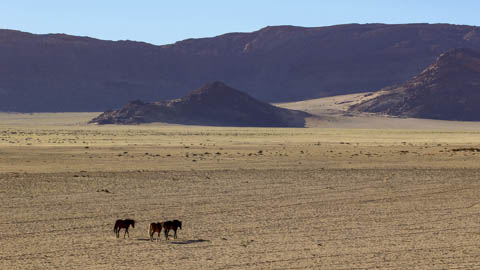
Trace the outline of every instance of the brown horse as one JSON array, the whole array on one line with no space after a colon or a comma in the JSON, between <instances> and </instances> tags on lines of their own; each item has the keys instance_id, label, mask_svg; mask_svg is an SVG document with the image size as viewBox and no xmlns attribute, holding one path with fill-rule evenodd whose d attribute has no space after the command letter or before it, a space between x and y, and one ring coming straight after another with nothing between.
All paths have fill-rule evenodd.
<instances>
[{"instance_id":1,"label":"brown horse","mask_svg":"<svg viewBox=\"0 0 480 270\"><path fill-rule=\"evenodd\" d=\"M129 237L129 235L128 229L131 224L132 228L136 227L135 226L135 220L129 219L124 219L126 220L117 219L114 226L114 233L115 233L117 238L119 238L119 234L121 229L125 229L124 238L127 233Z\"/></svg>"},{"instance_id":2,"label":"brown horse","mask_svg":"<svg viewBox=\"0 0 480 270\"><path fill-rule=\"evenodd\" d=\"M178 220L172 220L174 221L169 221L163 222L164 233L167 241L169 236L169 231L172 230L174 231L174 239L178 238L177 237L177 230L178 228L182 229L182 222Z\"/></svg>"},{"instance_id":3,"label":"brown horse","mask_svg":"<svg viewBox=\"0 0 480 270\"><path fill-rule=\"evenodd\" d=\"M149 230L150 240L153 241L153 236L155 233L155 232L159 233L157 235L157 241L159 240L159 236L162 229L162 226L163 224L159 222L160 223L151 223L149 227Z\"/></svg>"}]
</instances>

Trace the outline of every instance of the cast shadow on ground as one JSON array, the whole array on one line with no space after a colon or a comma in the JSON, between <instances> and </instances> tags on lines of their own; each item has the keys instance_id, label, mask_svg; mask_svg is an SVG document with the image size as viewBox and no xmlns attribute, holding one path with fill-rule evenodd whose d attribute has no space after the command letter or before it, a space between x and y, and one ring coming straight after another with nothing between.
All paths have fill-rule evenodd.
<instances>
[{"instance_id":1,"label":"cast shadow on ground","mask_svg":"<svg viewBox=\"0 0 480 270\"><path fill-rule=\"evenodd\" d=\"M189 240L183 240L181 241L177 240L167 242L170 244L184 245L187 244L192 244L206 242L210 242L210 240L200 239L193 239ZM150 241L150 238L136 238L137 241ZM155 242L157 241L155 237L153 241Z\"/></svg>"},{"instance_id":2,"label":"cast shadow on ground","mask_svg":"<svg viewBox=\"0 0 480 270\"><path fill-rule=\"evenodd\" d=\"M137 241L149 241L152 239L148 238L136 238ZM156 239L153 240L156 241Z\"/></svg>"},{"instance_id":3,"label":"cast shadow on ground","mask_svg":"<svg viewBox=\"0 0 480 270\"><path fill-rule=\"evenodd\" d=\"M210 242L210 240L200 239L196 239L194 240L189 240L177 241L179 240L175 241L169 242L169 244L177 244L181 245L188 244L192 244L206 242Z\"/></svg>"}]
</instances>

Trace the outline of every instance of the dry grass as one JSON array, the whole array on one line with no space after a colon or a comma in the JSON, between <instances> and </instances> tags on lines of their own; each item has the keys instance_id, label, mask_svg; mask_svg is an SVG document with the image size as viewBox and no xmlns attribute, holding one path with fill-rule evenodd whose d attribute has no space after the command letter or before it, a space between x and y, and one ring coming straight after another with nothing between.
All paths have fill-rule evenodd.
<instances>
[{"instance_id":1,"label":"dry grass","mask_svg":"<svg viewBox=\"0 0 480 270\"><path fill-rule=\"evenodd\" d=\"M461 130L437 128L433 130L398 129L293 129L227 128L163 125L129 126L88 126L84 124L93 114L41 114L27 115L0 114L0 218L0 269L17 269L77 268L86 269L394 269L475 269L479 264L480 216L480 167L480 152L457 149L475 149L480 147L480 131L466 129ZM148 242L148 223L174 218L184 220L184 227L176 241ZM134 217L138 222L129 239L115 239L113 231L114 219Z\"/></svg>"}]
</instances>

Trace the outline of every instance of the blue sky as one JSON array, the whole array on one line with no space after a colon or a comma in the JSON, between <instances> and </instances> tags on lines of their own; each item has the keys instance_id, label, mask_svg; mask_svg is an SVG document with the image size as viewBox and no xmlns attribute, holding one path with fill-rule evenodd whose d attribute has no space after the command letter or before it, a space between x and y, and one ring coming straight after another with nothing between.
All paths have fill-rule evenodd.
<instances>
[{"instance_id":1,"label":"blue sky","mask_svg":"<svg viewBox=\"0 0 480 270\"><path fill-rule=\"evenodd\" d=\"M75 0L0 0L0 28L12 29L35 33L64 33L113 40L122 40L126 39L143 41L155 44L166 44L189 38L208 37L230 32L250 32L271 25L324 26L349 23L444 23L480 25L480 1L476 0L415 0L343 0L332 1L312 0L245 0L241 1L225 0L201 0L195 1L165 0Z\"/></svg>"}]
</instances>

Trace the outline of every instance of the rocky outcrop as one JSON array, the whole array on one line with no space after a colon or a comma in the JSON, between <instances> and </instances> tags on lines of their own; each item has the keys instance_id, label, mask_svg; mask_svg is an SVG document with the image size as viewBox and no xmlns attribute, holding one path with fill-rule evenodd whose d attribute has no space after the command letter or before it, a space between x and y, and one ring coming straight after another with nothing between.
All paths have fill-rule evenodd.
<instances>
[{"instance_id":1,"label":"rocky outcrop","mask_svg":"<svg viewBox=\"0 0 480 270\"><path fill-rule=\"evenodd\" d=\"M158 122L195 125L232 126L273 127L303 127L305 124L305 118L310 115L304 112L279 108L270 104L259 101L242 92L229 87L221 82L209 83L180 99L151 103L139 101L135 101L131 102L124 107L118 110L107 111L90 121L90 123L105 124L134 124Z\"/></svg>"},{"instance_id":2,"label":"rocky outcrop","mask_svg":"<svg viewBox=\"0 0 480 270\"><path fill-rule=\"evenodd\" d=\"M475 50L462 48L450 50L439 57L436 62L412 79L404 83L383 89L377 97L362 103L352 106L349 110L385 114L398 116L424 118L451 120L480 121L480 52Z\"/></svg>"}]
</instances>

